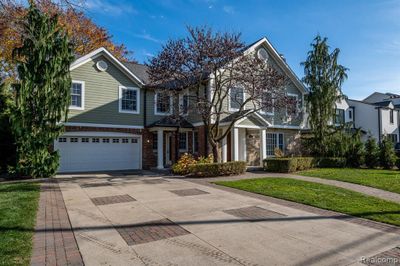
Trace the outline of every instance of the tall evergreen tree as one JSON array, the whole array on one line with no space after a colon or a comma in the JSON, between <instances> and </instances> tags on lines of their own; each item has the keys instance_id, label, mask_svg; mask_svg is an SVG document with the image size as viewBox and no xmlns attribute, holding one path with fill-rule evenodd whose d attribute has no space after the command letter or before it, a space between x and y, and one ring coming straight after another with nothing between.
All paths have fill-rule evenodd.
<instances>
[{"instance_id":1,"label":"tall evergreen tree","mask_svg":"<svg viewBox=\"0 0 400 266\"><path fill-rule=\"evenodd\" d=\"M371 136L370 135L365 143L365 164L370 168L374 168L378 166L379 166L379 156L380 151L375 139Z\"/></svg>"},{"instance_id":2,"label":"tall evergreen tree","mask_svg":"<svg viewBox=\"0 0 400 266\"><path fill-rule=\"evenodd\" d=\"M66 118L70 97L71 78L69 72L69 67L73 59L72 48L64 31L57 26L57 16L50 17L42 12L30 0L30 7L23 23L23 46L14 50L14 55L17 61L17 67L19 82L16 88L16 106L12 116L12 125L17 145L17 173L24 175L28 175L32 177L48 177L54 175L58 168L59 156L57 152L52 150L53 141L63 132L63 127L59 122Z\"/></svg>"},{"instance_id":3,"label":"tall evergreen tree","mask_svg":"<svg viewBox=\"0 0 400 266\"><path fill-rule=\"evenodd\" d=\"M396 156L393 143L386 135L382 140L380 144L379 157L380 164L383 168L388 169L394 168L396 160Z\"/></svg>"},{"instance_id":4,"label":"tall evergreen tree","mask_svg":"<svg viewBox=\"0 0 400 266\"><path fill-rule=\"evenodd\" d=\"M307 97L307 107L309 115L309 122L313 135L311 151L316 155L325 155L329 146L327 135L331 134L332 128L330 124L335 113L335 102L342 98L341 85L347 77L347 73L348 69L337 63L340 51L337 47L331 53L327 42L327 38L322 38L318 35L311 44L312 50L309 51L306 61L302 63L305 75L302 81L309 87L309 94Z\"/></svg>"}]
</instances>

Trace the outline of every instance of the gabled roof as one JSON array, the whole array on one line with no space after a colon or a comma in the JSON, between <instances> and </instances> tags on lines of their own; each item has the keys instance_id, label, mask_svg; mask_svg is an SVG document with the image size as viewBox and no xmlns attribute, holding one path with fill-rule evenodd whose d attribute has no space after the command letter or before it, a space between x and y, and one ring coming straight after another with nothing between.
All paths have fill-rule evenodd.
<instances>
[{"instance_id":1,"label":"gabled roof","mask_svg":"<svg viewBox=\"0 0 400 266\"><path fill-rule=\"evenodd\" d=\"M255 50L255 49L261 45L263 45L268 49L269 53L273 58L277 64L277 65L281 67L283 71L287 74L298 89L307 94L308 90L300 80L294 72L287 63L278 52L275 48L265 36L257 41L247 46L246 52L250 52Z\"/></svg>"},{"instance_id":2,"label":"gabled roof","mask_svg":"<svg viewBox=\"0 0 400 266\"><path fill-rule=\"evenodd\" d=\"M253 117L257 120L261 122L263 125L261 126L271 126L271 124L263 117L258 113L256 112L251 112L254 110L244 110L240 112L236 112L229 115L222 119L221 118L220 124L229 123L236 119L240 116L244 116L235 122L236 124L241 123L241 122L249 117ZM249 114L248 116L246 115Z\"/></svg>"},{"instance_id":3,"label":"gabled roof","mask_svg":"<svg viewBox=\"0 0 400 266\"><path fill-rule=\"evenodd\" d=\"M70 71L88 62L93 59L97 58L98 56L103 55L109 59L112 63L129 77L129 78L143 86L145 83L119 60L110 53L106 48L102 47L99 48L75 60L70 66Z\"/></svg>"},{"instance_id":4,"label":"gabled roof","mask_svg":"<svg viewBox=\"0 0 400 266\"><path fill-rule=\"evenodd\" d=\"M127 68L139 78L143 81L143 83L147 85L148 84L150 83L150 79L147 70L148 72L148 68L146 65L142 64L135 63L129 62L122 62Z\"/></svg>"}]
</instances>

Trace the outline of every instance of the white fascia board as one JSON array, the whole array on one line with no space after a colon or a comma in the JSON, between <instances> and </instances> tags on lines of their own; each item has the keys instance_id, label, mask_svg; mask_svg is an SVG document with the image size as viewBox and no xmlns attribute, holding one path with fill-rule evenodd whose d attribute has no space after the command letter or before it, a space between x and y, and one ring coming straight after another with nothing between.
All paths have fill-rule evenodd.
<instances>
[{"instance_id":1,"label":"white fascia board","mask_svg":"<svg viewBox=\"0 0 400 266\"><path fill-rule=\"evenodd\" d=\"M309 93L307 89L290 67L282 58L275 48L274 47L269 41L266 37L261 38L259 41L248 48L245 52L245 54L247 54L255 50L255 48L262 44L265 44L273 54L276 61L282 68L287 75L289 76L296 86L301 91L306 94Z\"/></svg>"},{"instance_id":2,"label":"white fascia board","mask_svg":"<svg viewBox=\"0 0 400 266\"><path fill-rule=\"evenodd\" d=\"M102 53L104 53L111 61L115 65L119 68L127 73L130 78L137 82L142 86L145 86L144 82L135 75L126 67L116 58L106 49L103 47L101 47L81 57L73 62L70 66L70 71L71 71L97 57Z\"/></svg>"}]
</instances>

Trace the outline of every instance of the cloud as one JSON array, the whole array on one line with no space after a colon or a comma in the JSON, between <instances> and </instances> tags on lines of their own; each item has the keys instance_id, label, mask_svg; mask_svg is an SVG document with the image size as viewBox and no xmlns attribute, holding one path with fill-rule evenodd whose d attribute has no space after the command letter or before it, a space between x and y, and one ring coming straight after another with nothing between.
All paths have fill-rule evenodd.
<instances>
[{"instance_id":1,"label":"cloud","mask_svg":"<svg viewBox=\"0 0 400 266\"><path fill-rule=\"evenodd\" d=\"M228 14L232 14L231 15L235 13L235 8L232 6L226 5L224 6L223 7L223 11Z\"/></svg>"},{"instance_id":2,"label":"cloud","mask_svg":"<svg viewBox=\"0 0 400 266\"><path fill-rule=\"evenodd\" d=\"M143 33L138 34L134 34L135 37L149 41L156 43L162 43L162 40L158 39L154 37L150 34L145 31L143 31Z\"/></svg>"},{"instance_id":3,"label":"cloud","mask_svg":"<svg viewBox=\"0 0 400 266\"><path fill-rule=\"evenodd\" d=\"M113 1L113 3L108 0L88 0L84 2L84 8L94 12L96 12L104 14L108 14L114 16L118 16L124 14L135 14L139 13L133 8L133 6L128 3L123 2L121 1L114 3Z\"/></svg>"},{"instance_id":4,"label":"cloud","mask_svg":"<svg viewBox=\"0 0 400 266\"><path fill-rule=\"evenodd\" d=\"M400 56L400 40L393 40L391 41L382 43L377 50L377 52L383 54L387 54L391 55Z\"/></svg>"}]
</instances>

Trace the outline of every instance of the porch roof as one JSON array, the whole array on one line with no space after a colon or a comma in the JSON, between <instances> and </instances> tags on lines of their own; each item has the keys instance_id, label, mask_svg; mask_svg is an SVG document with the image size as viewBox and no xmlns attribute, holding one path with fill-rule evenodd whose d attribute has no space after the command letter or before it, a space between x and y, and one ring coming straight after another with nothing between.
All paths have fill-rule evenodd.
<instances>
[{"instance_id":1,"label":"porch roof","mask_svg":"<svg viewBox=\"0 0 400 266\"><path fill-rule=\"evenodd\" d=\"M272 125L263 117L258 113L251 110L245 110L241 112L237 112L233 113L226 117L221 120L221 124L228 123L232 122L233 121L239 117L242 117L235 122L236 125L240 125L244 126L249 125L249 126L268 127Z\"/></svg>"},{"instance_id":2,"label":"porch roof","mask_svg":"<svg viewBox=\"0 0 400 266\"><path fill-rule=\"evenodd\" d=\"M184 118L182 117L176 118L168 116L167 116L163 118L155 122L154 122L148 126L149 128L156 127L171 127L178 128L176 127L185 128L194 128L194 126Z\"/></svg>"}]
</instances>

